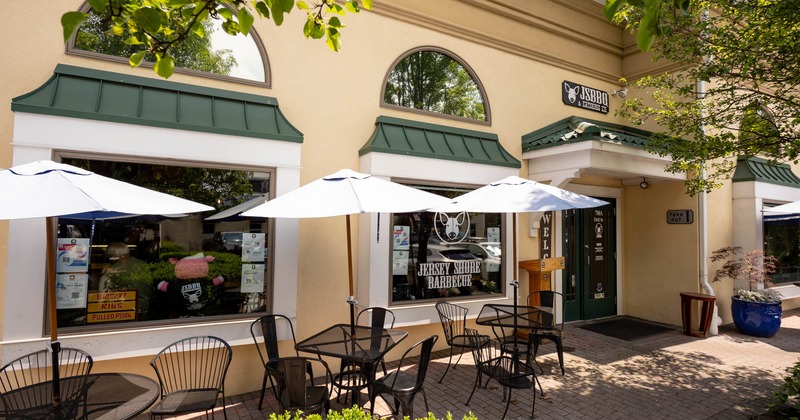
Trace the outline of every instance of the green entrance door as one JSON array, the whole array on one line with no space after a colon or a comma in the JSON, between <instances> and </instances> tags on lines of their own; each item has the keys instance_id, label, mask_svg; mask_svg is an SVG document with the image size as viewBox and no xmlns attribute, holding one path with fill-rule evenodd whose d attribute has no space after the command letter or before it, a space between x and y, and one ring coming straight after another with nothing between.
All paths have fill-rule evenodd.
<instances>
[{"instance_id":1,"label":"green entrance door","mask_svg":"<svg viewBox=\"0 0 800 420\"><path fill-rule=\"evenodd\" d=\"M617 313L616 302L617 293L616 286L616 233L615 200L603 198L609 205L597 208L563 211L563 252L565 259L565 268L562 273L564 295L566 300L565 311L565 321L585 320L614 315Z\"/></svg>"}]
</instances>

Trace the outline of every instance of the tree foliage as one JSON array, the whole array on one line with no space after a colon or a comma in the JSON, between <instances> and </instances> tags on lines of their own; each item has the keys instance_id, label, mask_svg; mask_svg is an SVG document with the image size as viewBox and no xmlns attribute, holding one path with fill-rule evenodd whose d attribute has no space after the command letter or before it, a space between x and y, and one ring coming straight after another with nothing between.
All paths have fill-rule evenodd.
<instances>
[{"instance_id":1,"label":"tree foliage","mask_svg":"<svg viewBox=\"0 0 800 420\"><path fill-rule=\"evenodd\" d=\"M667 169L672 172L688 172L687 191L692 194L717 187L732 174L736 157L762 156L774 163L790 161L797 163L800 153L798 138L800 123L800 41L800 0L709 0L705 1L635 0L620 0L607 2L606 13L618 22L625 22L628 28L652 40L649 45L640 41L640 47L653 45L654 59L668 60L683 70L644 77L633 84L650 95L648 99L626 99L619 113L638 125L652 119L664 129L664 133L654 135L648 149L663 156L671 156L673 162Z\"/></svg>"},{"instance_id":2,"label":"tree foliage","mask_svg":"<svg viewBox=\"0 0 800 420\"><path fill-rule=\"evenodd\" d=\"M329 48L337 52L341 47L340 31L344 26L339 17L351 13L358 13L362 7L367 10L371 9L372 0L337 0L321 0L313 2L286 0L87 0L92 10L110 27L109 34L122 38L124 43L130 45L139 45L143 47L130 55L130 65L139 66L149 52L155 57L155 72L166 79L173 74L175 63L174 53L176 46L187 42L193 36L205 38L207 27L205 23L211 19L221 20L223 30L230 35L248 34L257 16L266 19L270 19L277 25L282 25L285 16L295 8L307 12L307 18L303 26L305 38L320 39L324 37ZM88 20L89 14L77 11L63 13L61 20L65 43Z\"/></svg>"},{"instance_id":3,"label":"tree foliage","mask_svg":"<svg viewBox=\"0 0 800 420\"><path fill-rule=\"evenodd\" d=\"M388 77L384 92L384 101L390 104L484 121L486 120L484 101L476 83L464 67L450 56L434 51L420 51L404 57L395 67Z\"/></svg>"},{"instance_id":4,"label":"tree foliage","mask_svg":"<svg viewBox=\"0 0 800 420\"><path fill-rule=\"evenodd\" d=\"M172 47L170 53L177 67L224 75L229 75L232 68L236 66L237 62L231 50L214 50L211 41L211 36L215 30L211 21L204 21L204 37L191 33L183 42ZM143 44L132 45L124 42L125 38L110 34L111 24L91 10L89 16L76 34L75 43L75 48L88 51L120 57L129 57L141 51L146 52L143 61L156 62L155 54L147 50Z\"/></svg>"}]
</instances>

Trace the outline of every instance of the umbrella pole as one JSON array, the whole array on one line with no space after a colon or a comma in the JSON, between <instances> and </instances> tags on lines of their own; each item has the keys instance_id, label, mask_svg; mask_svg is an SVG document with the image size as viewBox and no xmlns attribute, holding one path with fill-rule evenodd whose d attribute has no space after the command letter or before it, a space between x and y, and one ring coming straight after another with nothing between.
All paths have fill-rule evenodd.
<instances>
[{"instance_id":1,"label":"umbrella pole","mask_svg":"<svg viewBox=\"0 0 800 420\"><path fill-rule=\"evenodd\" d=\"M517 263L517 225L516 221L517 213L512 213L512 245L513 251L512 255L513 269L513 278L512 285L514 288L513 298L514 316L513 332L514 348L514 354L516 354L518 349L517 339L518 327L518 321L517 317L518 311L518 291L519 287Z\"/></svg>"},{"instance_id":2,"label":"umbrella pole","mask_svg":"<svg viewBox=\"0 0 800 420\"><path fill-rule=\"evenodd\" d=\"M60 395L59 360L60 344L58 341L57 324L56 299L55 293L56 289L56 271L55 232L57 228L55 217L50 217L46 219L46 247L47 289L50 329L50 349L52 353L52 379L53 399L52 403L55 408L61 405Z\"/></svg>"},{"instance_id":3,"label":"umbrella pole","mask_svg":"<svg viewBox=\"0 0 800 420\"><path fill-rule=\"evenodd\" d=\"M350 305L350 319L351 329L354 329L355 323L355 308L356 302L354 294L353 273L351 235L351 231L350 214L346 215L347 243L348 280L349 282L349 295L346 302Z\"/></svg>"}]
</instances>

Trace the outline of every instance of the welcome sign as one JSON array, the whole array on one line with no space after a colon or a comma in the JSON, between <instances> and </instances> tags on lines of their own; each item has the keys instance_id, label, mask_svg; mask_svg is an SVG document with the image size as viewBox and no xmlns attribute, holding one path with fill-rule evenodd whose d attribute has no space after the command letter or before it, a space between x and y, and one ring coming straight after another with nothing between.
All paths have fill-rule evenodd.
<instances>
[{"instance_id":1,"label":"welcome sign","mask_svg":"<svg viewBox=\"0 0 800 420\"><path fill-rule=\"evenodd\" d=\"M609 94L604 91L586 86L564 80L562 84L562 100L564 104L602 113L607 114L609 110L608 106L609 102Z\"/></svg>"}]
</instances>

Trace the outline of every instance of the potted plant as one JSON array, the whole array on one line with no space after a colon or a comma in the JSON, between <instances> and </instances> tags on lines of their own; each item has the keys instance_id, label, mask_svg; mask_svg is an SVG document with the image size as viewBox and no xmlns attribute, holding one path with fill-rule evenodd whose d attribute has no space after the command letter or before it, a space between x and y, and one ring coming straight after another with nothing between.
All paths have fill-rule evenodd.
<instances>
[{"instance_id":1,"label":"potted plant","mask_svg":"<svg viewBox=\"0 0 800 420\"><path fill-rule=\"evenodd\" d=\"M779 292L770 288L772 283L769 275L775 273L777 260L775 257L766 255L760 250L754 250L744 253L741 247L724 247L713 252L711 258L713 262L725 260L724 264L715 274L713 281L719 281L726 278L734 280L740 278L746 278L749 286L748 290L738 288L732 298L731 310L734 323L741 332L750 335L760 337L770 337L775 335L780 327L782 314L781 297Z\"/></svg>"}]
</instances>

